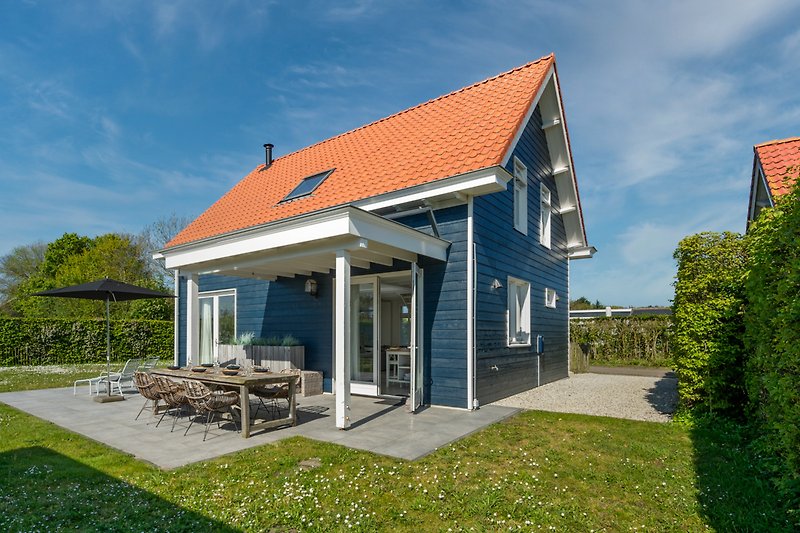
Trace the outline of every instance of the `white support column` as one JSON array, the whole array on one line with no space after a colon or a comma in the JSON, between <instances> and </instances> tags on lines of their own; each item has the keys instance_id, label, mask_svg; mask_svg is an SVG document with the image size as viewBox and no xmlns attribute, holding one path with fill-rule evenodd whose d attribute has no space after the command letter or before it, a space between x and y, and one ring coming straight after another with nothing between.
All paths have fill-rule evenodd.
<instances>
[{"instance_id":1,"label":"white support column","mask_svg":"<svg viewBox=\"0 0 800 533\"><path fill-rule=\"evenodd\" d=\"M173 365L179 365L179 350L180 346L179 344L180 322L180 299L178 298L180 289L180 270L178 269L173 270L174 276L174 294L177 298L173 299L174 309L174 334Z\"/></svg>"},{"instance_id":2,"label":"white support column","mask_svg":"<svg viewBox=\"0 0 800 533\"><path fill-rule=\"evenodd\" d=\"M474 296L475 261L474 246L474 225L473 227L474 208L473 197L469 195L468 200L467 235L467 260L466 307L467 329L466 333L467 379L467 409L475 409L475 401L476 397L475 388L476 383L475 374L475 367L474 328L475 323Z\"/></svg>"},{"instance_id":3,"label":"white support column","mask_svg":"<svg viewBox=\"0 0 800 533\"><path fill-rule=\"evenodd\" d=\"M187 276L186 307L187 307L186 356L187 358L186 365L189 366L195 362L199 354L199 297L198 276L195 272Z\"/></svg>"},{"instance_id":4,"label":"white support column","mask_svg":"<svg viewBox=\"0 0 800 533\"><path fill-rule=\"evenodd\" d=\"M340 249L336 254L335 299L336 303L335 316L335 393L336 415L336 427L340 429L347 429L350 425L350 346L351 340L350 333L350 297L351 293L350 268L350 252Z\"/></svg>"}]
</instances>

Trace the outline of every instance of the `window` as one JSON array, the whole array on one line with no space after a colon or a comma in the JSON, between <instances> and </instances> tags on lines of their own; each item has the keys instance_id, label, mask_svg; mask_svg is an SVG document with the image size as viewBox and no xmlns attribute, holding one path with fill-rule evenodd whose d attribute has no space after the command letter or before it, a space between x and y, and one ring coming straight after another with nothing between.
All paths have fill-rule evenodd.
<instances>
[{"instance_id":1,"label":"window","mask_svg":"<svg viewBox=\"0 0 800 533\"><path fill-rule=\"evenodd\" d=\"M527 184L527 168L520 160L514 157L514 191L513 206L514 228L527 236L527 205L528 201Z\"/></svg>"},{"instance_id":2,"label":"window","mask_svg":"<svg viewBox=\"0 0 800 533\"><path fill-rule=\"evenodd\" d=\"M335 170L333 169L304 178L282 201L286 201L309 195Z\"/></svg>"},{"instance_id":3,"label":"window","mask_svg":"<svg viewBox=\"0 0 800 533\"><path fill-rule=\"evenodd\" d=\"M531 334L530 307L530 283L515 278L509 277L508 282L508 346L529 346Z\"/></svg>"},{"instance_id":4,"label":"window","mask_svg":"<svg viewBox=\"0 0 800 533\"><path fill-rule=\"evenodd\" d=\"M551 246L551 194L549 189L542 184L540 187L540 243L549 249Z\"/></svg>"},{"instance_id":5,"label":"window","mask_svg":"<svg viewBox=\"0 0 800 533\"><path fill-rule=\"evenodd\" d=\"M549 308L556 308L556 303L558 299L557 292L553 289L549 288L545 288L545 306Z\"/></svg>"}]
</instances>

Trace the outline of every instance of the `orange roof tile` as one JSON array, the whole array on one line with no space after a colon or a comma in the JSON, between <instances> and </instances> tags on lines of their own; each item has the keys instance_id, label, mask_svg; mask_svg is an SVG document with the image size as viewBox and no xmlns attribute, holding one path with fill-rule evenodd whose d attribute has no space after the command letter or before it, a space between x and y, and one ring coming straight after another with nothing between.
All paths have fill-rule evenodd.
<instances>
[{"instance_id":1,"label":"orange roof tile","mask_svg":"<svg viewBox=\"0 0 800 533\"><path fill-rule=\"evenodd\" d=\"M375 196L500 164L548 72L555 60L552 54L507 72L276 159L269 168L257 167L166 245L171 247ZM332 168L336 169L311 195L286 202L280 202L304 178Z\"/></svg>"},{"instance_id":2,"label":"orange roof tile","mask_svg":"<svg viewBox=\"0 0 800 533\"><path fill-rule=\"evenodd\" d=\"M786 139L770 141L756 145L754 150L763 170L771 195L775 198L788 193L795 179L800 172L800 136Z\"/></svg>"}]
</instances>

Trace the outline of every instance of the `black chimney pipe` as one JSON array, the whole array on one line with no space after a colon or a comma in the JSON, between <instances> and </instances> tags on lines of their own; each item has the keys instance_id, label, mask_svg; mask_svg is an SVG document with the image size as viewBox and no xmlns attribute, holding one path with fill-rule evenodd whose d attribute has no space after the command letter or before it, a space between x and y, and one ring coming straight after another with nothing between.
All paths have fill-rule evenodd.
<instances>
[{"instance_id":1,"label":"black chimney pipe","mask_svg":"<svg viewBox=\"0 0 800 533\"><path fill-rule=\"evenodd\" d=\"M263 145L265 149L265 167L263 168L269 168L273 162L273 159L272 150L274 146L273 144L268 143Z\"/></svg>"}]
</instances>

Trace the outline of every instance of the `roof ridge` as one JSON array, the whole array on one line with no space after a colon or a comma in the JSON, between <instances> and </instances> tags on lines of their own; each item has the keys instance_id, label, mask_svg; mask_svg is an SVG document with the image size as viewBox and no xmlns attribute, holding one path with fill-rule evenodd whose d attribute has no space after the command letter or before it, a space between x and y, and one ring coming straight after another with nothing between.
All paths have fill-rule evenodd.
<instances>
[{"instance_id":1,"label":"roof ridge","mask_svg":"<svg viewBox=\"0 0 800 533\"><path fill-rule=\"evenodd\" d=\"M522 65L459 89L426 101L390 115L328 138L295 151L284 155L274 160L276 162L281 159L294 154L298 154L308 150L356 132L398 116L465 91L469 90L494 80L522 70L528 68L545 60L554 59L555 54L551 52L550 54L546 55ZM255 168L263 168L262 164Z\"/></svg>"},{"instance_id":2,"label":"roof ridge","mask_svg":"<svg viewBox=\"0 0 800 533\"><path fill-rule=\"evenodd\" d=\"M761 143L754 145L754 148L759 148L767 146L792 142L800 141L800 137L791 137L789 138L772 140Z\"/></svg>"}]
</instances>

